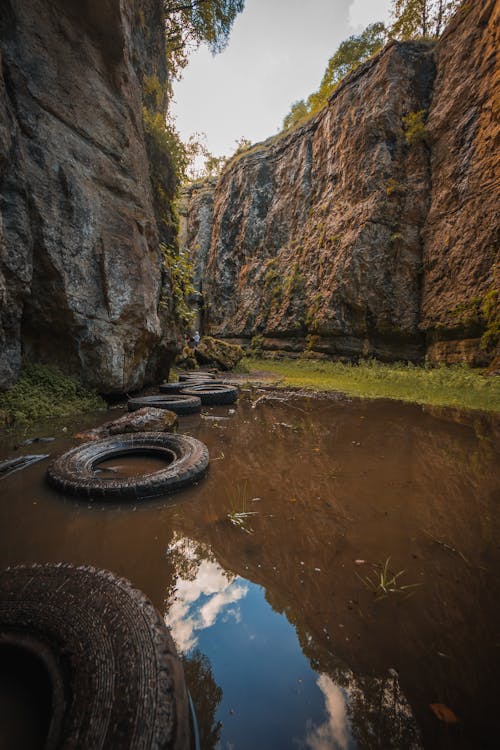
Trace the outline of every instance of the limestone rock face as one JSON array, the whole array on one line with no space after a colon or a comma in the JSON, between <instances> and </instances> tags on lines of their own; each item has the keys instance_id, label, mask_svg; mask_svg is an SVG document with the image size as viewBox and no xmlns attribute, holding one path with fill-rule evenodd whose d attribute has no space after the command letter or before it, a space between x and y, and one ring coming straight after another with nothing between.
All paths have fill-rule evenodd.
<instances>
[{"instance_id":1,"label":"limestone rock face","mask_svg":"<svg viewBox=\"0 0 500 750\"><path fill-rule=\"evenodd\" d=\"M421 258L420 230L426 213L429 190L428 162L424 145L407 147L403 127L403 116L427 107L435 70L430 47L420 43L393 44L349 77L333 96L328 107L302 128L254 147L226 169L215 190L212 235L204 277L207 333L244 340L262 334L266 349L302 350L307 347L319 352L342 355L375 354L381 358L408 357L416 360L423 352L423 340L419 330L419 282ZM207 253L202 246L197 255L199 263ZM195 240L203 246L199 231Z\"/></svg>"},{"instance_id":2,"label":"limestone rock face","mask_svg":"<svg viewBox=\"0 0 500 750\"><path fill-rule=\"evenodd\" d=\"M500 47L500 4L494 0L467 5L450 25L436 49L437 74L432 105L427 125L431 150L432 186L430 209L423 229L424 245L424 271L421 327L428 337L430 359L450 362L463 361L478 365L485 364L491 357L495 347L495 339L487 333L499 321L498 302L498 251L500 246L498 200L500 177L500 124L498 108L498 92L499 72L497 54Z\"/></svg>"},{"instance_id":3,"label":"limestone rock face","mask_svg":"<svg viewBox=\"0 0 500 750\"><path fill-rule=\"evenodd\" d=\"M205 333L244 343L254 338L254 348L315 356L376 356L381 359L439 360L485 363L492 359L498 325L498 284L494 278L495 255L498 250L498 218L495 212L495 192L498 188L498 120L495 126L493 83L495 71L499 4L493 0L465 4L437 45L416 42L392 43L348 77L331 97L328 107L300 128L256 145L231 161L216 185L195 186L185 193L185 245L190 249L203 285ZM425 124L420 138L412 137L411 120Z\"/></svg>"},{"instance_id":4,"label":"limestone rock face","mask_svg":"<svg viewBox=\"0 0 500 750\"><path fill-rule=\"evenodd\" d=\"M165 79L164 44L159 0L84 0L1 0L0 25L0 387L10 386L17 377L22 356L59 365L102 393L120 393L140 387L170 361L174 344L168 340L158 312L162 281L161 260L142 125L142 78L154 74Z\"/></svg>"}]
</instances>

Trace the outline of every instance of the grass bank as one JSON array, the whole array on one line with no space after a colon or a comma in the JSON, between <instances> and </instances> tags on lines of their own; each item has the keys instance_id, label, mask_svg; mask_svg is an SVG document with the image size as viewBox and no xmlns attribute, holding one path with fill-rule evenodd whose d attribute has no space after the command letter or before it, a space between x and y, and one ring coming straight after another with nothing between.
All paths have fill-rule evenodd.
<instances>
[{"instance_id":1,"label":"grass bank","mask_svg":"<svg viewBox=\"0 0 500 750\"><path fill-rule=\"evenodd\" d=\"M500 408L500 378L496 376L486 377L476 370L463 366L452 366L426 367L403 363L385 364L371 360L357 364L304 360L277 360L246 358L242 365L250 372L267 371L279 377L281 385L300 387L324 391L340 391L353 396L373 398L390 398L409 402L499 412Z\"/></svg>"},{"instance_id":2,"label":"grass bank","mask_svg":"<svg viewBox=\"0 0 500 750\"><path fill-rule=\"evenodd\" d=\"M10 426L16 424L25 424L49 417L63 417L85 412L107 408L106 402L95 393L86 389L75 379L64 374L55 367L37 364L31 364L23 369L19 381L10 389L4 393L0 393L0 426Z\"/></svg>"}]
</instances>

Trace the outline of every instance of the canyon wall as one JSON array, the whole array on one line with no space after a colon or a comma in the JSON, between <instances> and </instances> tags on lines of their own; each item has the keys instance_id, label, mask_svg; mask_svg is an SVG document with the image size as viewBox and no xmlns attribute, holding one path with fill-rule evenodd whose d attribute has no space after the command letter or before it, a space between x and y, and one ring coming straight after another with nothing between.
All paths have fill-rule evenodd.
<instances>
[{"instance_id":1,"label":"canyon wall","mask_svg":"<svg viewBox=\"0 0 500 750\"><path fill-rule=\"evenodd\" d=\"M169 286L163 268L142 123L142 82L147 75L166 81L165 43L160 0L0 0L0 387L7 387L17 379L23 358L54 363L105 394L121 393L141 386L167 367L175 349L175 329L168 300Z\"/></svg>"},{"instance_id":2,"label":"canyon wall","mask_svg":"<svg viewBox=\"0 0 500 750\"><path fill-rule=\"evenodd\" d=\"M404 359L465 360L472 364L484 364L493 357L496 335L486 335L494 326L497 295L493 274L498 230L493 187L498 184L498 162L494 161L495 132L493 105L498 2L489 0L475 5L465 4L437 46L426 42L394 42L343 81L324 110L301 127L263 142L234 157L215 186L193 183L184 193L183 242L192 254L202 286L206 332L270 350L345 357L372 356L387 360ZM469 306L472 299L476 307L474 335L451 311Z\"/></svg>"}]
</instances>

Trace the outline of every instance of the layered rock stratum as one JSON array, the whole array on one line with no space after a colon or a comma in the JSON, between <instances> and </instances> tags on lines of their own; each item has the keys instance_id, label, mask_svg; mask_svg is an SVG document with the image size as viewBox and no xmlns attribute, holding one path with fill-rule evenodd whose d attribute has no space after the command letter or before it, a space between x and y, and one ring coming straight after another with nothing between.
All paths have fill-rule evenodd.
<instances>
[{"instance_id":1,"label":"layered rock stratum","mask_svg":"<svg viewBox=\"0 0 500 750\"><path fill-rule=\"evenodd\" d=\"M234 157L216 184L192 184L184 193L182 240L195 259L197 283L204 296L204 331L215 336L256 344L270 350L345 357L374 356L383 359L454 361L485 364L494 357L498 319L498 281L495 277L498 247L498 100L495 111L495 75L498 84L496 56L500 2L464 3L437 46L426 42L394 42L348 77L333 94L327 107L303 126L265 141Z\"/></svg>"},{"instance_id":2,"label":"layered rock stratum","mask_svg":"<svg viewBox=\"0 0 500 750\"><path fill-rule=\"evenodd\" d=\"M23 357L57 364L105 394L120 393L140 387L167 367L174 349L175 329L170 315L162 311L161 298L169 295L161 257L142 122L142 82L146 75L166 79L164 35L160 0L0 0L0 387L10 386L17 378Z\"/></svg>"}]
</instances>

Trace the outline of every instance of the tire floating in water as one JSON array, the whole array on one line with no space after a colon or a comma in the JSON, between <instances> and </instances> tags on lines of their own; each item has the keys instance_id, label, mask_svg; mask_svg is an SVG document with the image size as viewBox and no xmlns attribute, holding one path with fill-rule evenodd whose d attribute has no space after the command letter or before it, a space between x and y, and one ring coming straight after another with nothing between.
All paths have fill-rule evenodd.
<instances>
[{"instance_id":1,"label":"tire floating in water","mask_svg":"<svg viewBox=\"0 0 500 750\"><path fill-rule=\"evenodd\" d=\"M202 442L190 436L159 432L150 432L115 436L81 445L67 452L55 460L50 466L47 473L49 483L60 491L74 495L81 495L93 499L98 498L134 500L157 497L174 492L197 481L205 474L209 461L208 449ZM164 468L130 476L116 476L112 471L99 473L99 465L106 461L138 456L159 459L165 462Z\"/></svg>"},{"instance_id":2,"label":"tire floating in water","mask_svg":"<svg viewBox=\"0 0 500 750\"><path fill-rule=\"evenodd\" d=\"M236 402L238 397L238 391L236 387L214 384L203 384L199 385L188 385L182 392L189 395L195 395L199 397L203 405L219 405L232 404Z\"/></svg>"},{"instance_id":3,"label":"tire floating in water","mask_svg":"<svg viewBox=\"0 0 500 750\"><path fill-rule=\"evenodd\" d=\"M195 396L191 396L184 394L166 394L168 395L146 396L129 399L128 406L128 411L134 411L144 407L151 407L169 410L179 415L185 415L199 412L201 409L201 399Z\"/></svg>"},{"instance_id":4,"label":"tire floating in water","mask_svg":"<svg viewBox=\"0 0 500 750\"><path fill-rule=\"evenodd\" d=\"M106 571L63 564L13 567L0 573L0 655L3 673L9 684L19 684L36 714L36 745L51 750L66 748L144 750L189 750L191 743L188 701L183 672L171 637L161 617L149 600L126 580ZM26 733L34 730L13 716L7 731L24 747Z\"/></svg>"}]
</instances>

